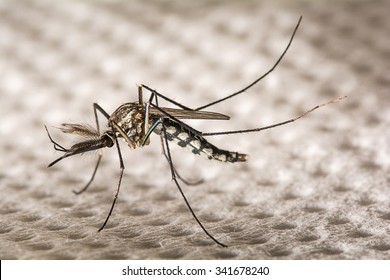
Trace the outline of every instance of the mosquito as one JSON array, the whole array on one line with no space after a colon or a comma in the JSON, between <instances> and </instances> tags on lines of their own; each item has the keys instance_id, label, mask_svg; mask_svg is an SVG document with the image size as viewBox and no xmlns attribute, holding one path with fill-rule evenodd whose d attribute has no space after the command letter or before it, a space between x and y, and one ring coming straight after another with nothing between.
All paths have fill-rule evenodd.
<instances>
[{"instance_id":1,"label":"mosquito","mask_svg":"<svg viewBox=\"0 0 390 280\"><path fill-rule=\"evenodd\" d=\"M138 102L131 102L121 105L110 115L97 103L92 104L96 123L96 128L81 124L64 124L59 128L62 132L80 136L83 140L74 144L69 148L65 148L53 140L46 126L45 128L49 138L57 151L64 153L62 156L50 163L48 168L68 157L96 150L100 150L94 170L90 179L84 187L73 193L80 194L87 190L94 179L102 158L101 149L116 146L119 159L120 170L119 179L113 201L107 217L98 231L100 232L106 225L113 211L120 189L125 167L118 139L122 138L131 149L149 145L151 133L155 133L160 136L164 155L169 165L172 179L194 219L206 235L217 244L223 247L228 247L210 233L196 215L185 195L179 181L189 185L202 183L200 182L190 182L181 177L175 167L171 155L170 142L174 142L180 146L188 148L195 154L206 156L208 159L233 163L246 161L246 154L222 149L217 147L206 140L206 136L226 135L244 133L257 132L294 122L319 108L340 101L344 96L316 106L296 117L282 122L258 128L207 133L199 131L184 122L188 119L215 120L229 120L229 116L216 112L204 111L204 109L238 95L252 87L275 69L285 55L291 44L302 19L301 16L284 51L270 70L241 90L203 106L193 109L179 103L143 84L138 85ZM108 120L107 130L101 132L98 117L98 112ZM160 107L158 101L161 98L177 107L177 108ZM145 103L143 96L144 90L151 94Z\"/></svg>"}]
</instances>

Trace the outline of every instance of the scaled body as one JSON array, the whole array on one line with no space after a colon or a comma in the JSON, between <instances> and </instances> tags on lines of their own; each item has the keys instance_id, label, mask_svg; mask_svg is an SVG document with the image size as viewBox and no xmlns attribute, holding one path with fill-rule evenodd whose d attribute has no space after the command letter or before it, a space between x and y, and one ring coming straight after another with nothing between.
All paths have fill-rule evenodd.
<instances>
[{"instance_id":1,"label":"scaled body","mask_svg":"<svg viewBox=\"0 0 390 280\"><path fill-rule=\"evenodd\" d=\"M126 103L117 108L109 118L108 125L115 130L117 130L113 124L117 124L127 137L126 141L131 148L141 147L149 143L145 138L148 128L152 127L157 122L161 120L152 131L155 133L164 137L163 124L166 129L167 140L172 141L182 147L187 147L195 154L203 155L210 159L227 162L244 162L247 155L220 149L210 143L203 137L199 134L195 133L182 124L166 117L161 115L158 111L151 109L147 118L146 111L144 106L138 103L131 103ZM227 115L211 112L193 111L180 109L166 108L161 109L177 119L191 119L229 119ZM116 137L123 137L120 130L116 132ZM147 119L149 124L144 124Z\"/></svg>"}]
</instances>

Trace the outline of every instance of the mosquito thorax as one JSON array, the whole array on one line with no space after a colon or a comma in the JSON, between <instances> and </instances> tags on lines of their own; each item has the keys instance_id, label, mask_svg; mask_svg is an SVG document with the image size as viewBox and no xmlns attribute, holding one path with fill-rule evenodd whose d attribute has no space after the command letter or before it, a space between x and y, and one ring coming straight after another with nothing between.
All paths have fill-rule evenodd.
<instances>
[{"instance_id":1,"label":"mosquito thorax","mask_svg":"<svg viewBox=\"0 0 390 280\"><path fill-rule=\"evenodd\" d=\"M140 146L144 135L144 128L145 110L143 106L138 103L130 102L132 103L126 103L117 108L111 116L110 116L108 125L115 131L117 137L123 137L122 132L128 137L129 145L133 148ZM115 124L119 127L114 127L113 124Z\"/></svg>"}]
</instances>

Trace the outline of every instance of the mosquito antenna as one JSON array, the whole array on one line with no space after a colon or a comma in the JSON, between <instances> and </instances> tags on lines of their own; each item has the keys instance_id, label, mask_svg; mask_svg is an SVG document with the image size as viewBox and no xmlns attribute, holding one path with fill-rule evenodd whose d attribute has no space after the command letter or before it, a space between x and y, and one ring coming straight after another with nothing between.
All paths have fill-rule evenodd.
<instances>
[{"instance_id":1,"label":"mosquito antenna","mask_svg":"<svg viewBox=\"0 0 390 280\"><path fill-rule=\"evenodd\" d=\"M321 104L318 105L306 111L302 114L297 117L293 118L289 120L285 121L275 124L259 128L241 130L227 131L221 132L201 133L202 136L210 136L223 135L234 134L243 133L256 132L260 131L265 130L279 126L280 126L293 122L299 119L304 117L314 111L320 108L331 104L336 103L348 97L346 96L342 96L344 97L339 97L328 102Z\"/></svg>"},{"instance_id":2,"label":"mosquito antenna","mask_svg":"<svg viewBox=\"0 0 390 280\"><path fill-rule=\"evenodd\" d=\"M295 28L287 46L279 58L273 66L273 67L260 77L250 84L244 88L238 91L223 98L210 103L200 107L196 108L195 111L201 110L226 100L240 94L244 92L256 84L265 77L273 71L280 62L286 53L289 48L291 44L302 19L302 16L300 16L299 20Z\"/></svg>"}]
</instances>

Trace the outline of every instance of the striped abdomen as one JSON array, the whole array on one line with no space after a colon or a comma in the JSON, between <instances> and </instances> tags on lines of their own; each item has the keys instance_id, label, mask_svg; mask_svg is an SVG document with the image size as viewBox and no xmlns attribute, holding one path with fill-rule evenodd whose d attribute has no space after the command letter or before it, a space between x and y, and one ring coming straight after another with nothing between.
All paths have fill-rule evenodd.
<instances>
[{"instance_id":1,"label":"striped abdomen","mask_svg":"<svg viewBox=\"0 0 390 280\"><path fill-rule=\"evenodd\" d=\"M241 154L237 152L233 152L225 150L220 149L208 142L206 139L199 135L196 135L185 127L184 127L177 123L167 119L163 119L166 130L167 140L172 141L176 143L180 146L189 148L194 154L204 155L208 157L208 159L214 159L219 161L228 162L241 162L246 161L246 154ZM160 135L163 135L162 128L162 124L160 124L155 128L154 132Z\"/></svg>"}]
</instances>

